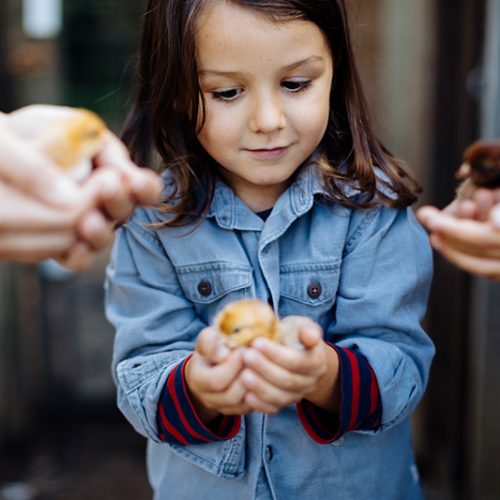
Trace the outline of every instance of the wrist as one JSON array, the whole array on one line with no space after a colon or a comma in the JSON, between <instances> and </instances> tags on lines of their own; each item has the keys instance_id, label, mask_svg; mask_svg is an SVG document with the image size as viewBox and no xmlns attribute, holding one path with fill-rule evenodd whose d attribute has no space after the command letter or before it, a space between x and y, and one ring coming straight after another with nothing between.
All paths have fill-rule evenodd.
<instances>
[{"instance_id":1,"label":"wrist","mask_svg":"<svg viewBox=\"0 0 500 500\"><path fill-rule=\"evenodd\" d=\"M202 395L197 392L195 386L192 382L191 369L192 368L193 356L191 356L186 362L184 369L184 373L186 388L189 397L193 405L195 411L199 419L205 424L209 423L220 415L220 412L212 408L209 408L202 400Z\"/></svg>"},{"instance_id":2,"label":"wrist","mask_svg":"<svg viewBox=\"0 0 500 500\"><path fill-rule=\"evenodd\" d=\"M340 392L339 374L340 364L337 352L327 344L323 344L326 359L325 364L327 368L324 374L319 377L315 389L306 395L304 399L324 410L333 413L338 413L340 409Z\"/></svg>"}]
</instances>

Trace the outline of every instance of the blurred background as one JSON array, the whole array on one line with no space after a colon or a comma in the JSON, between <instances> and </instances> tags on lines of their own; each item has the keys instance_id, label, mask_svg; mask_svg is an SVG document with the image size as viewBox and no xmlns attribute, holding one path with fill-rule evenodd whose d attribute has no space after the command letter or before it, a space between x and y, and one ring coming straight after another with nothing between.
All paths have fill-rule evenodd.
<instances>
[{"instance_id":1,"label":"blurred background","mask_svg":"<svg viewBox=\"0 0 500 500\"><path fill-rule=\"evenodd\" d=\"M92 498L141 500L151 497L144 466L145 443L116 411L109 366L114 333L102 314L102 284L108 251L103 251L89 271L77 276L46 262L38 266L0 264L0 500L75 500ZM442 207L452 200L456 183L454 175L466 146L480 137L500 137L500 0L347 0L360 69L379 134L388 147L410 164L425 190L421 201ZM500 284L474 278L454 268L436 255L434 282L425 326L438 347L428 391L413 420L415 443L426 499L500 499ZM0 0L0 109L7 112L21 106L38 102L87 107L99 113L118 134L131 92L144 0Z\"/></svg>"}]
</instances>

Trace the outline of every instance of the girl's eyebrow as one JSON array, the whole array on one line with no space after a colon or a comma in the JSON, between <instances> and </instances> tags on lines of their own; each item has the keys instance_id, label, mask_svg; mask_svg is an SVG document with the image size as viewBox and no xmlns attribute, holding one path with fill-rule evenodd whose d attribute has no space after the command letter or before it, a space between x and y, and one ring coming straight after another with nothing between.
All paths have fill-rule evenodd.
<instances>
[{"instance_id":1,"label":"girl's eyebrow","mask_svg":"<svg viewBox=\"0 0 500 500\"><path fill-rule=\"evenodd\" d=\"M317 56L312 56L305 59L287 65L280 69L284 71L288 71L319 62L323 62L324 61L323 57ZM198 71L199 76L211 75L226 76L230 77L239 76L247 74L246 72L228 71L214 70L206 69L202 69Z\"/></svg>"}]
</instances>

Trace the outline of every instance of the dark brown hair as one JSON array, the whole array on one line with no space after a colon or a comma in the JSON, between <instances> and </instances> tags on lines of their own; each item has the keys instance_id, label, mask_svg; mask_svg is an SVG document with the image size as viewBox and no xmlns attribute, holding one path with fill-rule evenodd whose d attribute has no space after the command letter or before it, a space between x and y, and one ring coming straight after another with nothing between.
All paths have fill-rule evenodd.
<instances>
[{"instance_id":1,"label":"dark brown hair","mask_svg":"<svg viewBox=\"0 0 500 500\"><path fill-rule=\"evenodd\" d=\"M217 166L204 150L197 139L200 96L196 58L195 38L198 19L205 8L215 0L150 0L143 22L142 39L135 101L127 118L122 136L136 162L142 164L151 162L151 151L156 151L161 159L162 169L169 169L172 186L160 209L172 215L164 225L181 226L200 219L208 211L213 195L218 171ZM333 55L334 75L330 98L330 114L327 129L320 146L321 154L318 164L331 200L350 207L368 208L380 203L398 207L407 206L416 201L419 188L416 182L407 172L403 163L389 152L377 139L373 133L352 51L344 0L224 0L269 15L278 22L296 19L311 21L317 25L327 37ZM354 199L346 197L340 186L345 180L356 182L364 196ZM385 180L376 179L374 164L384 173ZM388 189L393 194L387 197Z\"/></svg>"}]
</instances>

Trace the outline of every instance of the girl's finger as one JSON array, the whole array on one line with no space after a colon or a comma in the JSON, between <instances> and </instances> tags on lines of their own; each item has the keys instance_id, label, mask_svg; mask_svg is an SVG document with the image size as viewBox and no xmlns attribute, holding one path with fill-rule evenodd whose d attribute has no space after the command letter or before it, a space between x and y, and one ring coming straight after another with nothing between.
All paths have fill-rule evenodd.
<instances>
[{"instance_id":1,"label":"girl's finger","mask_svg":"<svg viewBox=\"0 0 500 500\"><path fill-rule=\"evenodd\" d=\"M302 398L302 394L294 391L286 391L281 389L270 383L257 373L250 369L246 369L240 374L240 378L245 388L259 398L263 402L274 406L278 408L282 408L294 402L298 401Z\"/></svg>"},{"instance_id":2,"label":"girl's finger","mask_svg":"<svg viewBox=\"0 0 500 500\"><path fill-rule=\"evenodd\" d=\"M276 414L281 408L277 406L267 402L263 401L256 395L250 392L245 396L245 404L253 410L259 412L267 414L272 415Z\"/></svg>"},{"instance_id":3,"label":"girl's finger","mask_svg":"<svg viewBox=\"0 0 500 500\"><path fill-rule=\"evenodd\" d=\"M212 407L221 411L222 408L237 408L241 407L247 390L240 380L237 377L230 385L226 391L208 394L207 401Z\"/></svg>"},{"instance_id":4,"label":"girl's finger","mask_svg":"<svg viewBox=\"0 0 500 500\"><path fill-rule=\"evenodd\" d=\"M221 393L227 390L233 381L235 380L242 368L241 352L235 351L229 355L225 361L216 365L208 365L205 360L196 364L197 370L191 369L192 377L198 388L198 392L209 393ZM194 363L195 359L193 356L192 360Z\"/></svg>"},{"instance_id":5,"label":"girl's finger","mask_svg":"<svg viewBox=\"0 0 500 500\"><path fill-rule=\"evenodd\" d=\"M304 391L310 386L312 381L310 376L297 373L291 372L271 361L256 349L248 348L243 351L243 359L246 365L270 383L279 388L286 391Z\"/></svg>"},{"instance_id":6,"label":"girl's finger","mask_svg":"<svg viewBox=\"0 0 500 500\"><path fill-rule=\"evenodd\" d=\"M195 350L210 364L217 364L222 362L229 356L231 351L224 343L221 335L216 328L208 327L201 331L198 337Z\"/></svg>"},{"instance_id":7,"label":"girl's finger","mask_svg":"<svg viewBox=\"0 0 500 500\"><path fill-rule=\"evenodd\" d=\"M306 375L311 375L317 370L315 352L316 347L312 349L306 349L302 350L282 345L265 338L259 337L253 341L252 346L274 363L291 372Z\"/></svg>"},{"instance_id":8,"label":"girl's finger","mask_svg":"<svg viewBox=\"0 0 500 500\"><path fill-rule=\"evenodd\" d=\"M251 407L245 404L240 405L236 406L221 407L219 411L222 414L228 416L246 415L252 412L253 410Z\"/></svg>"}]
</instances>

